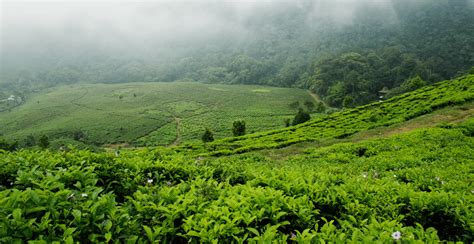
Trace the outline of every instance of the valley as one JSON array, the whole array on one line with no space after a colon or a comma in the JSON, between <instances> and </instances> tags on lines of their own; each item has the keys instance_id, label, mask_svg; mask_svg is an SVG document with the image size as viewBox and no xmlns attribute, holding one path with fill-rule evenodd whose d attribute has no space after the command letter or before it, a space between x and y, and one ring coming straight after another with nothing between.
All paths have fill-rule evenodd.
<instances>
[{"instance_id":1,"label":"valley","mask_svg":"<svg viewBox=\"0 0 474 244\"><path fill-rule=\"evenodd\" d=\"M88 240L92 242L190 242L194 243L219 241L240 243L251 242L390 242L401 240L406 242L473 241L474 191L472 183L474 155L474 116L472 112L474 95L474 74L449 81L445 81L384 101L334 113L291 127L230 138L219 139L209 143L191 142L165 147L149 147L116 151L94 152L72 148L65 150L23 150L11 152L0 150L0 218L0 240L6 242L23 239L60 240L71 243L75 240ZM377 114L376 120L366 116Z\"/></svg>"},{"instance_id":2,"label":"valley","mask_svg":"<svg viewBox=\"0 0 474 244\"><path fill-rule=\"evenodd\" d=\"M298 108L289 105L296 102L303 106L304 102L318 103L305 90L245 85L227 85L175 82L173 83L136 83L114 84L95 84L64 86L48 89L29 98L24 105L9 111L0 112L0 131L6 138L21 140L30 134L38 138L42 135L48 135L55 144L84 142L97 145L124 143L134 146L150 146L176 144L187 141L199 140L206 126L214 131L216 138L231 136L232 122L238 119L246 120L249 133L285 127L284 119L293 117Z\"/></svg>"},{"instance_id":3,"label":"valley","mask_svg":"<svg viewBox=\"0 0 474 244\"><path fill-rule=\"evenodd\" d=\"M74 0L0 0L0 243L57 244L236 243L474 243L474 30L474 0L195 0L191 1L147 0L96 1Z\"/></svg>"}]
</instances>

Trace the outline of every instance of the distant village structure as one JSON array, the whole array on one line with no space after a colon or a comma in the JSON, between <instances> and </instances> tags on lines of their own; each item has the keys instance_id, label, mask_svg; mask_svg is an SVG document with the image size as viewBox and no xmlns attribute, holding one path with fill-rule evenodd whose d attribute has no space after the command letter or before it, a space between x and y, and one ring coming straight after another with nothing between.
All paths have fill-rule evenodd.
<instances>
[{"instance_id":1,"label":"distant village structure","mask_svg":"<svg viewBox=\"0 0 474 244\"><path fill-rule=\"evenodd\" d=\"M2 104L1 108L0 106L0 111L4 111L8 109L10 109L14 107L22 104L23 102L23 101L22 97L18 96L16 96L12 94L8 98L0 100L0 104Z\"/></svg>"},{"instance_id":2,"label":"distant village structure","mask_svg":"<svg viewBox=\"0 0 474 244\"><path fill-rule=\"evenodd\" d=\"M22 101L21 97L18 96L18 97L12 94L12 96L11 94L8 98L1 100L0 101L1 102L13 102L17 101L20 102Z\"/></svg>"}]
</instances>

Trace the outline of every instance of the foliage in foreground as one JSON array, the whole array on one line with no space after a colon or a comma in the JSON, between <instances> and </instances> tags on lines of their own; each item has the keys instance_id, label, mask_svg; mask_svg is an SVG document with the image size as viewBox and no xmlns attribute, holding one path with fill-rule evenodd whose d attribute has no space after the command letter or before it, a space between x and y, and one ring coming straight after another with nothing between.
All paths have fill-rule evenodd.
<instances>
[{"instance_id":1,"label":"foliage in foreground","mask_svg":"<svg viewBox=\"0 0 474 244\"><path fill-rule=\"evenodd\" d=\"M36 151L0 152L0 242L30 240L96 242L211 242L275 241L279 242L296 241L392 242L399 232L401 241L422 242L444 240L472 242L474 238L474 190L472 183L474 168L474 145L472 120L460 127L427 129L389 138L356 143L337 144L329 147L308 149L305 154L291 157L283 161L274 161L256 153L217 158L195 158L176 153L147 150L121 153L118 157L108 153L94 153L78 150L66 152Z\"/></svg>"}]
</instances>

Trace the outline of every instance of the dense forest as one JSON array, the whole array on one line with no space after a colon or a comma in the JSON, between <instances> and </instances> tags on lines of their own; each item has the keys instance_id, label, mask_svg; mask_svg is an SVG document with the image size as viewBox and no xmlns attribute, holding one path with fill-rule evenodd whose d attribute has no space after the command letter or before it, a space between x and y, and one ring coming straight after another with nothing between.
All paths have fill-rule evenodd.
<instances>
[{"instance_id":1,"label":"dense forest","mask_svg":"<svg viewBox=\"0 0 474 244\"><path fill-rule=\"evenodd\" d=\"M438 81L452 78L468 72L474 64L474 24L474 5L471 0L413 1L404 0L379 3L364 0L357 4L349 3L345 6L333 5L317 1L297 1L297 4L285 3L260 4L243 14L226 5L214 3L209 7L218 8L229 15L222 19L236 26L227 25L217 31L181 36L177 39L157 41L149 36L141 41L147 44L140 47L130 44L126 51L116 47L107 49L77 40L59 39L42 44L45 50L32 52L27 47L19 51L6 41L2 45L1 96L6 98L12 93L24 95L44 87L82 82L91 83L109 83L171 81L185 80L209 83L244 84L256 84L310 89L321 96L329 105L337 107L351 107L377 100L382 96L393 96ZM188 9L196 7L190 2Z\"/></svg>"}]
</instances>

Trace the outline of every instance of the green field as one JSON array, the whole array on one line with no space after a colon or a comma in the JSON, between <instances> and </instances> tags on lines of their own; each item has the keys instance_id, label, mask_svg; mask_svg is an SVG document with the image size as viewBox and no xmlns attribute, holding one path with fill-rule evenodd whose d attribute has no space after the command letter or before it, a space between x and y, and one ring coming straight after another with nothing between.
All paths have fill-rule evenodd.
<instances>
[{"instance_id":1,"label":"green field","mask_svg":"<svg viewBox=\"0 0 474 244\"><path fill-rule=\"evenodd\" d=\"M92 144L128 143L140 146L177 144L181 142L199 139L206 126L215 132L215 138L227 137L232 135L231 129L233 120L242 119L246 121L248 133L280 128L284 127L284 119L293 117L296 111L290 104L296 102L314 101L307 91L298 89L237 85L210 85L186 82L169 83L86 84L52 88L28 98L25 104L11 110L0 113L0 132L8 139L22 139L29 135L37 137L45 133L53 140L71 139L75 133L82 132L83 136L82 140Z\"/></svg>"},{"instance_id":2,"label":"green field","mask_svg":"<svg viewBox=\"0 0 474 244\"><path fill-rule=\"evenodd\" d=\"M323 116L297 126L233 138L221 139L211 143L185 143L181 146L122 150L120 155L109 152L94 152L72 148L58 151L30 149L9 152L0 149L0 242L11 243L27 240L73 243L105 242L112 243L248 243L289 242L314 243L335 242L370 243L459 241L470 243L474 240L474 151L473 82L474 74L454 80L441 82L389 100ZM124 95L121 100L132 98Z\"/></svg>"},{"instance_id":3,"label":"green field","mask_svg":"<svg viewBox=\"0 0 474 244\"><path fill-rule=\"evenodd\" d=\"M184 243L219 242L223 243L270 242L284 243L295 241L306 243L337 242L415 242L460 241L468 243L474 241L474 137L474 74L452 80L448 80L384 101L321 116L300 125L242 136L221 139L208 143L190 141L177 146L121 150L120 156L110 152L94 152L72 148L60 151L31 149L8 152L0 149L0 242L14 242L24 240L62 241L68 243L80 242L149 243L161 242ZM184 114L189 105L175 106L174 110ZM121 101L138 97L122 93ZM250 92L260 89L272 89L248 87ZM268 94L272 92L257 90L258 94Z\"/></svg>"},{"instance_id":4,"label":"green field","mask_svg":"<svg viewBox=\"0 0 474 244\"><path fill-rule=\"evenodd\" d=\"M243 0L149 1L73 1L36 0L30 5L27 1L1 0L0 48L0 244L346 244L397 244L474 243L474 30L474 0L352 0L287 0L247 1Z\"/></svg>"}]
</instances>

